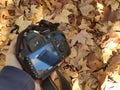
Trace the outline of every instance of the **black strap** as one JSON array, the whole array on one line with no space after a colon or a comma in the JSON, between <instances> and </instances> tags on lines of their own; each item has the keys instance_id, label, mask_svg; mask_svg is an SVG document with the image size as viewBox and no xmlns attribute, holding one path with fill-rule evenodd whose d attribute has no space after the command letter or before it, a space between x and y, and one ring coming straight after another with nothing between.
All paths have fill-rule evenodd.
<instances>
[{"instance_id":1,"label":"black strap","mask_svg":"<svg viewBox=\"0 0 120 90\"><path fill-rule=\"evenodd\" d=\"M58 90L57 86L55 84L50 77L46 79L45 79L42 84L42 90ZM70 85L68 81L66 80L64 76L62 76L62 75L58 70L56 71L59 78L60 84L60 90L72 90Z\"/></svg>"}]
</instances>

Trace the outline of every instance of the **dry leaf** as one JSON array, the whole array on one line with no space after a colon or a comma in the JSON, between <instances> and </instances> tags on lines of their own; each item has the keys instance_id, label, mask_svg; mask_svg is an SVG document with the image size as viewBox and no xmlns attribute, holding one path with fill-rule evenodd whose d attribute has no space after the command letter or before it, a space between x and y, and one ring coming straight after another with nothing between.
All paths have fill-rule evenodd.
<instances>
[{"instance_id":1,"label":"dry leaf","mask_svg":"<svg viewBox=\"0 0 120 90\"><path fill-rule=\"evenodd\" d=\"M94 5L91 5L87 4L87 5L80 7L80 10L83 16L86 16L92 11L96 9L92 6Z\"/></svg>"},{"instance_id":2,"label":"dry leaf","mask_svg":"<svg viewBox=\"0 0 120 90\"><path fill-rule=\"evenodd\" d=\"M73 46L77 41L83 45L87 44L86 43L86 40L88 40L92 38L92 35L91 34L86 32L86 30L83 30L79 33L74 35L70 38L71 42L71 46Z\"/></svg>"},{"instance_id":3,"label":"dry leaf","mask_svg":"<svg viewBox=\"0 0 120 90\"><path fill-rule=\"evenodd\" d=\"M81 0L81 5L83 5L84 7L84 5L92 3L93 0Z\"/></svg>"},{"instance_id":4,"label":"dry leaf","mask_svg":"<svg viewBox=\"0 0 120 90\"><path fill-rule=\"evenodd\" d=\"M88 64L87 62L89 69L90 67L91 71L94 71L99 69L103 66L103 62L99 60L98 60L94 53L92 53L88 55L87 58L86 57Z\"/></svg>"},{"instance_id":5,"label":"dry leaf","mask_svg":"<svg viewBox=\"0 0 120 90\"><path fill-rule=\"evenodd\" d=\"M79 84L79 80L77 79L75 79L72 87L72 90L83 90Z\"/></svg>"},{"instance_id":6,"label":"dry leaf","mask_svg":"<svg viewBox=\"0 0 120 90\"><path fill-rule=\"evenodd\" d=\"M50 0L50 2L55 9L61 9L62 7L62 3L58 1L54 0Z\"/></svg>"},{"instance_id":7,"label":"dry leaf","mask_svg":"<svg viewBox=\"0 0 120 90\"><path fill-rule=\"evenodd\" d=\"M115 0L115 1L111 3L111 4L112 11L116 11L114 10L118 9L119 5L119 2Z\"/></svg>"},{"instance_id":8,"label":"dry leaf","mask_svg":"<svg viewBox=\"0 0 120 90\"><path fill-rule=\"evenodd\" d=\"M94 77L92 77L88 79L84 87L84 90L95 90L97 88L98 84L97 78L96 80Z\"/></svg>"},{"instance_id":9,"label":"dry leaf","mask_svg":"<svg viewBox=\"0 0 120 90\"><path fill-rule=\"evenodd\" d=\"M44 0L44 1L49 9L52 11L54 11L54 9L52 5L51 5L49 0Z\"/></svg>"},{"instance_id":10,"label":"dry leaf","mask_svg":"<svg viewBox=\"0 0 120 90\"><path fill-rule=\"evenodd\" d=\"M66 4L64 7L64 8L73 12L73 14L77 16L78 15L78 11L76 6L74 4L70 3L71 4Z\"/></svg>"},{"instance_id":11,"label":"dry leaf","mask_svg":"<svg viewBox=\"0 0 120 90\"><path fill-rule=\"evenodd\" d=\"M75 47L72 47L71 49L71 53L69 57L72 58L76 57L77 55L77 49L76 51Z\"/></svg>"},{"instance_id":12,"label":"dry leaf","mask_svg":"<svg viewBox=\"0 0 120 90\"><path fill-rule=\"evenodd\" d=\"M43 7L41 5L37 7L37 10L35 9L37 11L39 11L35 13L33 19L33 23L39 22L39 21L43 19Z\"/></svg>"},{"instance_id":13,"label":"dry leaf","mask_svg":"<svg viewBox=\"0 0 120 90\"><path fill-rule=\"evenodd\" d=\"M19 26L19 32L23 31L24 29L28 27L28 24L29 26L32 22L33 21L29 21L25 19L24 21L24 15L23 15L21 16L17 19L16 19L15 23Z\"/></svg>"},{"instance_id":14,"label":"dry leaf","mask_svg":"<svg viewBox=\"0 0 120 90\"><path fill-rule=\"evenodd\" d=\"M98 81L93 75L88 72L82 71L84 72L79 73L79 78L78 76L79 82L80 86L81 84L82 90L95 90L98 86Z\"/></svg>"},{"instance_id":15,"label":"dry leaf","mask_svg":"<svg viewBox=\"0 0 120 90\"><path fill-rule=\"evenodd\" d=\"M108 31L108 27L110 27L106 25L96 24L95 29L105 33L109 32Z\"/></svg>"},{"instance_id":16,"label":"dry leaf","mask_svg":"<svg viewBox=\"0 0 120 90\"><path fill-rule=\"evenodd\" d=\"M72 14L69 10L65 9L63 9L60 15L56 16L54 20L55 22L62 23L69 23L68 16L68 15Z\"/></svg>"},{"instance_id":17,"label":"dry leaf","mask_svg":"<svg viewBox=\"0 0 120 90\"><path fill-rule=\"evenodd\" d=\"M107 63L110 58L110 57L112 54L112 50L111 50L107 48L106 47L103 51L103 56L102 54L103 60L104 61L102 62Z\"/></svg>"},{"instance_id":18,"label":"dry leaf","mask_svg":"<svg viewBox=\"0 0 120 90\"><path fill-rule=\"evenodd\" d=\"M17 6L18 8L20 1L21 0L14 0L15 6Z\"/></svg>"},{"instance_id":19,"label":"dry leaf","mask_svg":"<svg viewBox=\"0 0 120 90\"><path fill-rule=\"evenodd\" d=\"M81 23L79 27L80 29L85 30L83 29L90 30L92 29L90 27L91 23L91 22L85 19L82 19Z\"/></svg>"},{"instance_id":20,"label":"dry leaf","mask_svg":"<svg viewBox=\"0 0 120 90\"><path fill-rule=\"evenodd\" d=\"M102 13L104 8L103 4L97 2L97 9L100 14Z\"/></svg>"},{"instance_id":21,"label":"dry leaf","mask_svg":"<svg viewBox=\"0 0 120 90\"><path fill-rule=\"evenodd\" d=\"M119 90L120 88L120 83L119 82L115 82L109 79L107 75L106 78L104 82L101 87L101 90Z\"/></svg>"},{"instance_id":22,"label":"dry leaf","mask_svg":"<svg viewBox=\"0 0 120 90\"><path fill-rule=\"evenodd\" d=\"M37 10L37 5L31 5L31 10L30 10L32 14L39 12L38 8Z\"/></svg>"},{"instance_id":23,"label":"dry leaf","mask_svg":"<svg viewBox=\"0 0 120 90\"><path fill-rule=\"evenodd\" d=\"M81 59L80 61L79 59L78 65L82 67L80 70L81 71L91 70L87 67L87 60L85 60Z\"/></svg>"}]
</instances>

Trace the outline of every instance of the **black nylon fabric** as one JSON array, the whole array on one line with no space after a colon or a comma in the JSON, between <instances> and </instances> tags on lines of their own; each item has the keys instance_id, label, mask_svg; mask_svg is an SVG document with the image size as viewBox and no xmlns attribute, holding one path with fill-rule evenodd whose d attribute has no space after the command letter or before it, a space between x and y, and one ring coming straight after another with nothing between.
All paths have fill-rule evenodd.
<instances>
[{"instance_id":1,"label":"black nylon fabric","mask_svg":"<svg viewBox=\"0 0 120 90\"><path fill-rule=\"evenodd\" d=\"M63 77L61 73L57 70L58 71L56 71L59 78L61 88L60 86L60 90L72 90L70 85L69 82L64 78L66 77ZM54 82L49 78L51 77L47 78L47 79L43 81L42 86L42 90L59 90L56 86Z\"/></svg>"}]
</instances>

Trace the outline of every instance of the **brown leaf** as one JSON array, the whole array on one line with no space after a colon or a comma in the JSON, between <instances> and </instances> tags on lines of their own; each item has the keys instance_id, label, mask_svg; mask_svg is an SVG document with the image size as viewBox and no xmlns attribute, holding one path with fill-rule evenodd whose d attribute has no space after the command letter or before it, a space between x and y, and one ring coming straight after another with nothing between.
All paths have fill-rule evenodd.
<instances>
[{"instance_id":1,"label":"brown leaf","mask_svg":"<svg viewBox=\"0 0 120 90\"><path fill-rule=\"evenodd\" d=\"M83 29L92 30L90 27L91 23L91 22L85 19L82 19L81 23L79 27L80 29L85 30Z\"/></svg>"},{"instance_id":2,"label":"brown leaf","mask_svg":"<svg viewBox=\"0 0 120 90\"><path fill-rule=\"evenodd\" d=\"M85 60L81 59L80 61L79 59L78 65L82 67L80 70L81 71L91 70L87 67L87 60Z\"/></svg>"},{"instance_id":3,"label":"brown leaf","mask_svg":"<svg viewBox=\"0 0 120 90\"><path fill-rule=\"evenodd\" d=\"M98 59L95 55L96 54L92 53L88 55L86 59L87 59L88 65L88 66L91 70L92 71L98 70L99 69L103 66L103 62Z\"/></svg>"}]
</instances>

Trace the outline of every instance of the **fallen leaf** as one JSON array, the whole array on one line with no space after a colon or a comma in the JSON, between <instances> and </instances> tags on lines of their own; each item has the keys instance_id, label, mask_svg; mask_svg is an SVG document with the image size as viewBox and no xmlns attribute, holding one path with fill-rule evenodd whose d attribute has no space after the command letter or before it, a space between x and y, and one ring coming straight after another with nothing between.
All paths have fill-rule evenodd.
<instances>
[{"instance_id":1,"label":"fallen leaf","mask_svg":"<svg viewBox=\"0 0 120 90\"><path fill-rule=\"evenodd\" d=\"M90 27L91 23L91 22L85 19L82 19L81 23L79 27L80 29L85 30L83 29L90 30L92 29Z\"/></svg>"},{"instance_id":2,"label":"fallen leaf","mask_svg":"<svg viewBox=\"0 0 120 90\"><path fill-rule=\"evenodd\" d=\"M85 6L83 5L88 4L92 3L93 0L81 0L81 5Z\"/></svg>"},{"instance_id":3,"label":"fallen leaf","mask_svg":"<svg viewBox=\"0 0 120 90\"><path fill-rule=\"evenodd\" d=\"M92 38L93 36L89 33L85 31L87 30L83 30L79 33L74 35L70 38L71 42L71 46L73 46L77 41L83 45L85 45L87 40L93 39ZM92 43L92 42L91 41L91 43Z\"/></svg>"},{"instance_id":4,"label":"fallen leaf","mask_svg":"<svg viewBox=\"0 0 120 90\"><path fill-rule=\"evenodd\" d=\"M92 6L94 5L91 5L87 4L87 5L80 7L80 10L83 16L86 16L92 11L96 9Z\"/></svg>"},{"instance_id":5,"label":"fallen leaf","mask_svg":"<svg viewBox=\"0 0 120 90\"><path fill-rule=\"evenodd\" d=\"M87 63L88 67L92 70L90 71L94 71L100 69L102 66L103 68L103 62L96 57L94 53L89 54L86 58L87 60Z\"/></svg>"},{"instance_id":6,"label":"fallen leaf","mask_svg":"<svg viewBox=\"0 0 120 90\"><path fill-rule=\"evenodd\" d=\"M24 21L24 15L21 15L18 19L17 18L15 22L19 27L19 32L23 31L24 29L28 27L28 24L29 26L32 22L33 21L29 21L25 19Z\"/></svg>"},{"instance_id":7,"label":"fallen leaf","mask_svg":"<svg viewBox=\"0 0 120 90\"><path fill-rule=\"evenodd\" d=\"M64 8L73 12L73 14L77 16L78 15L78 11L76 6L72 3L69 3L65 5Z\"/></svg>"},{"instance_id":8,"label":"fallen leaf","mask_svg":"<svg viewBox=\"0 0 120 90\"><path fill-rule=\"evenodd\" d=\"M44 0L44 1L49 9L52 11L54 11L54 8L51 4L49 0Z\"/></svg>"},{"instance_id":9,"label":"fallen leaf","mask_svg":"<svg viewBox=\"0 0 120 90\"><path fill-rule=\"evenodd\" d=\"M103 60L104 61L102 62L107 63L110 58L110 57L112 54L112 50L111 50L107 48L106 47L103 51L103 56L102 54Z\"/></svg>"},{"instance_id":10,"label":"fallen leaf","mask_svg":"<svg viewBox=\"0 0 120 90\"><path fill-rule=\"evenodd\" d=\"M63 9L60 15L56 16L54 20L55 22L62 23L69 23L68 16L68 15L72 14L69 10L65 9Z\"/></svg>"},{"instance_id":11,"label":"fallen leaf","mask_svg":"<svg viewBox=\"0 0 120 90\"><path fill-rule=\"evenodd\" d=\"M35 12L34 14L33 17L34 15L33 19L33 23L34 23L38 22L43 19L43 8L40 4L37 8L38 9L34 9L36 10L36 14Z\"/></svg>"},{"instance_id":12,"label":"fallen leaf","mask_svg":"<svg viewBox=\"0 0 120 90\"><path fill-rule=\"evenodd\" d=\"M87 66L87 60L85 60L81 59L80 61L79 59L78 65L82 67L79 71L81 72L82 71L90 70Z\"/></svg>"},{"instance_id":13,"label":"fallen leaf","mask_svg":"<svg viewBox=\"0 0 120 90\"><path fill-rule=\"evenodd\" d=\"M76 57L77 55L77 49L76 51L75 47L72 47L71 49L71 53L69 57L72 58Z\"/></svg>"},{"instance_id":14,"label":"fallen leaf","mask_svg":"<svg viewBox=\"0 0 120 90\"><path fill-rule=\"evenodd\" d=\"M97 2L97 9L100 14L103 13L104 6L103 5L103 4Z\"/></svg>"},{"instance_id":15,"label":"fallen leaf","mask_svg":"<svg viewBox=\"0 0 120 90\"><path fill-rule=\"evenodd\" d=\"M77 79L75 79L73 85L72 86L72 90L84 90L82 88L79 84L79 80Z\"/></svg>"},{"instance_id":16,"label":"fallen leaf","mask_svg":"<svg viewBox=\"0 0 120 90\"><path fill-rule=\"evenodd\" d=\"M112 11L116 11L114 10L118 9L119 5L119 2L115 0L115 1L110 4L111 6Z\"/></svg>"},{"instance_id":17,"label":"fallen leaf","mask_svg":"<svg viewBox=\"0 0 120 90\"><path fill-rule=\"evenodd\" d=\"M55 9L61 9L62 7L62 3L58 1L54 0L50 0L50 2Z\"/></svg>"},{"instance_id":18,"label":"fallen leaf","mask_svg":"<svg viewBox=\"0 0 120 90\"><path fill-rule=\"evenodd\" d=\"M37 10L37 5L31 5L30 9L31 7L30 12L33 14L39 12L38 8Z\"/></svg>"},{"instance_id":19,"label":"fallen leaf","mask_svg":"<svg viewBox=\"0 0 120 90\"><path fill-rule=\"evenodd\" d=\"M79 78L78 76L79 84L80 85L82 86L82 90L95 90L98 86L98 80L91 74L88 72L84 71L80 73L79 74Z\"/></svg>"}]
</instances>

